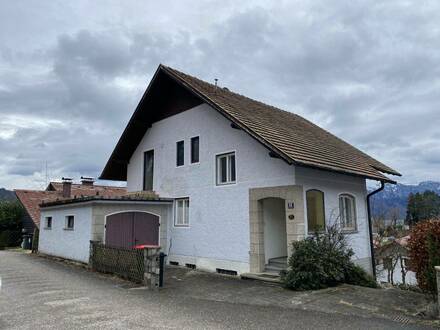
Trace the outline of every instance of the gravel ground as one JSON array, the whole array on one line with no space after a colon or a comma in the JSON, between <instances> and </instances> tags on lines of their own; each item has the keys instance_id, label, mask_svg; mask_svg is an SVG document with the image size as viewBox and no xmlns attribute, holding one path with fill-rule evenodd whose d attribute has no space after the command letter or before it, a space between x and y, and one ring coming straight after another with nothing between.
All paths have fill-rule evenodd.
<instances>
[{"instance_id":1,"label":"gravel ground","mask_svg":"<svg viewBox=\"0 0 440 330\"><path fill-rule=\"evenodd\" d=\"M167 269L166 288L159 291L151 291L116 278L91 272L80 267L15 251L0 251L0 329L175 329L339 329L423 329L429 327L418 324L393 321L370 312L364 313L353 312L363 308L350 308L350 302L340 302L340 308L329 308L329 299L324 297L333 296L330 291L322 291L321 295L299 294L271 285L196 272L190 272L180 269ZM317 308L320 297L324 302L322 308Z\"/></svg>"}]
</instances>

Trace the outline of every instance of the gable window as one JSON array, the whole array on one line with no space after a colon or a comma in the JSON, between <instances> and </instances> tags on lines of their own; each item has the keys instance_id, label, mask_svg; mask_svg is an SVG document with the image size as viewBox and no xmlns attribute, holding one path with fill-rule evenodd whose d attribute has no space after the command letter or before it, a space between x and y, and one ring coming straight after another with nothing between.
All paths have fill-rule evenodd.
<instances>
[{"instance_id":1,"label":"gable window","mask_svg":"<svg viewBox=\"0 0 440 330\"><path fill-rule=\"evenodd\" d=\"M74 229L74 216L72 215L68 215L70 216L66 216L66 224L65 229L72 230Z\"/></svg>"},{"instance_id":2,"label":"gable window","mask_svg":"<svg viewBox=\"0 0 440 330\"><path fill-rule=\"evenodd\" d=\"M306 192L307 215L308 227L308 232L310 233L324 231L325 229L325 219L324 196L324 192L317 190L313 189Z\"/></svg>"},{"instance_id":3,"label":"gable window","mask_svg":"<svg viewBox=\"0 0 440 330\"><path fill-rule=\"evenodd\" d=\"M352 195L346 194L341 194L339 197L339 203L340 217L342 230L351 231L356 230L356 214L355 199Z\"/></svg>"},{"instance_id":4,"label":"gable window","mask_svg":"<svg viewBox=\"0 0 440 330\"><path fill-rule=\"evenodd\" d=\"M216 157L217 185L222 185L234 183L236 182L236 169L235 156L235 152L219 155Z\"/></svg>"},{"instance_id":5,"label":"gable window","mask_svg":"<svg viewBox=\"0 0 440 330\"><path fill-rule=\"evenodd\" d=\"M152 191L153 189L153 182L154 162L154 150L149 150L151 151L144 152L144 158L143 189L145 191Z\"/></svg>"},{"instance_id":6,"label":"gable window","mask_svg":"<svg viewBox=\"0 0 440 330\"><path fill-rule=\"evenodd\" d=\"M182 198L180 199L176 199L175 206L175 226L188 227L189 225L189 198Z\"/></svg>"},{"instance_id":7,"label":"gable window","mask_svg":"<svg viewBox=\"0 0 440 330\"><path fill-rule=\"evenodd\" d=\"M176 166L183 166L184 164L184 141L182 140L183 141L178 141L176 144Z\"/></svg>"},{"instance_id":8,"label":"gable window","mask_svg":"<svg viewBox=\"0 0 440 330\"><path fill-rule=\"evenodd\" d=\"M191 163L198 163L199 161L199 137L195 137L191 138Z\"/></svg>"},{"instance_id":9,"label":"gable window","mask_svg":"<svg viewBox=\"0 0 440 330\"><path fill-rule=\"evenodd\" d=\"M52 227L52 217L48 216L50 217L46 217L45 220L45 229L51 229Z\"/></svg>"}]
</instances>

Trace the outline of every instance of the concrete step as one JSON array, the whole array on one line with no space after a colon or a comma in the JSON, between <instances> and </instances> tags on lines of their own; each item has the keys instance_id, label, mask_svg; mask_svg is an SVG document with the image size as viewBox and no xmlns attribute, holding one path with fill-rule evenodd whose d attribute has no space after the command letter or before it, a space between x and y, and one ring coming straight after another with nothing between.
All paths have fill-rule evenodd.
<instances>
[{"instance_id":1,"label":"concrete step","mask_svg":"<svg viewBox=\"0 0 440 330\"><path fill-rule=\"evenodd\" d=\"M284 269L287 268L287 257L280 257L278 258L272 258L268 260L268 264L271 265L279 267Z\"/></svg>"},{"instance_id":2,"label":"concrete step","mask_svg":"<svg viewBox=\"0 0 440 330\"><path fill-rule=\"evenodd\" d=\"M279 274L280 272L281 271L286 269L286 267L279 267L278 265L268 264L269 265L265 265L265 270L272 273L276 273Z\"/></svg>"},{"instance_id":3,"label":"concrete step","mask_svg":"<svg viewBox=\"0 0 440 330\"><path fill-rule=\"evenodd\" d=\"M273 283L277 284L281 284L279 276L272 273L268 273L267 272L263 273L257 273L259 274L251 273L245 273L241 274L241 278L244 279L249 279L256 280Z\"/></svg>"}]
</instances>

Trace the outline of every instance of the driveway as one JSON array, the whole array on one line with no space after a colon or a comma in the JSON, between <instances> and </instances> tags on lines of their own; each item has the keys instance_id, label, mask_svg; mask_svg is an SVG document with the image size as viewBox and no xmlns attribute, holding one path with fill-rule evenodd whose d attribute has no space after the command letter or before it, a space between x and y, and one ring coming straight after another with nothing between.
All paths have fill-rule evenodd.
<instances>
[{"instance_id":1,"label":"driveway","mask_svg":"<svg viewBox=\"0 0 440 330\"><path fill-rule=\"evenodd\" d=\"M414 323L405 323L411 321L404 317L397 322L368 310L363 312L362 306L350 306L354 292L348 287L342 290L343 294L348 300L339 304L341 308L330 308L328 296L335 296L329 291L321 291L318 295L311 293L296 293L271 285L221 276L188 271L174 268L167 269L166 288L158 292L149 290L112 277L91 272L80 267L19 252L9 251L0 251L0 329L157 329L173 328L184 329L220 329L229 328L252 329L315 329L319 328L358 329L423 329L428 327ZM319 304L321 297L323 304Z\"/></svg>"}]
</instances>

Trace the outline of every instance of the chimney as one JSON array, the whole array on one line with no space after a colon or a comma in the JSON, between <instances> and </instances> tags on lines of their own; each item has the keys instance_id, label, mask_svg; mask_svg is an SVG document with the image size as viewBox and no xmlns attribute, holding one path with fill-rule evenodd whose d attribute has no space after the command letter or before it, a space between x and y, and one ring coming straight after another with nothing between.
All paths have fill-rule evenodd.
<instances>
[{"instance_id":1,"label":"chimney","mask_svg":"<svg viewBox=\"0 0 440 330\"><path fill-rule=\"evenodd\" d=\"M93 186L94 182L94 179L91 177L85 177L81 176L81 184L84 186Z\"/></svg>"},{"instance_id":2,"label":"chimney","mask_svg":"<svg viewBox=\"0 0 440 330\"><path fill-rule=\"evenodd\" d=\"M71 178L67 178L63 177L62 180L63 185L63 189L62 196L66 198L72 197L71 196L71 192L72 180Z\"/></svg>"}]
</instances>

